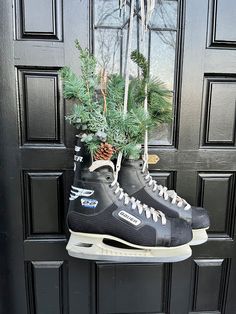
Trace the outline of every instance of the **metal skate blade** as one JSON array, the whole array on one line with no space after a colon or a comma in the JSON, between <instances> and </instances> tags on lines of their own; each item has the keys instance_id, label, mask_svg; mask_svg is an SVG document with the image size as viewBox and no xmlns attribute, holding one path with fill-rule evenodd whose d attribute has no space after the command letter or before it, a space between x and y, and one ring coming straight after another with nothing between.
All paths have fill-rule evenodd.
<instances>
[{"instance_id":1,"label":"metal skate blade","mask_svg":"<svg viewBox=\"0 0 236 314\"><path fill-rule=\"evenodd\" d=\"M71 236L66 248L69 255L78 258L92 260L123 262L161 262L159 263L168 262L176 262L184 260L190 257L192 252L188 244L177 247L151 247L149 248L132 244L123 240L109 235L91 234L79 233L71 232ZM116 247L114 245L116 241Z\"/></svg>"},{"instance_id":2,"label":"metal skate blade","mask_svg":"<svg viewBox=\"0 0 236 314\"><path fill-rule=\"evenodd\" d=\"M194 246L202 244L206 242L207 242L208 238L207 232L206 231L209 227L207 228L198 229L194 229L192 230L193 234L193 237L190 243L187 243L191 246Z\"/></svg>"}]
</instances>

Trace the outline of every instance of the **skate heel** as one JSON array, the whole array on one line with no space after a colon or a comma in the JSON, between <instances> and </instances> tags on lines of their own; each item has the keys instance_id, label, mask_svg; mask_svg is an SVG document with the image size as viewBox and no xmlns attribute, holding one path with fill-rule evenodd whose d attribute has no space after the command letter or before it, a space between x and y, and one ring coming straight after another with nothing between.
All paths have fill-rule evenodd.
<instances>
[{"instance_id":1,"label":"skate heel","mask_svg":"<svg viewBox=\"0 0 236 314\"><path fill-rule=\"evenodd\" d=\"M206 241L207 243L208 237L206 230L210 227L207 228L198 229L194 229L192 230L193 234L193 237L190 243L188 244L192 246L193 246L205 243Z\"/></svg>"},{"instance_id":2,"label":"skate heel","mask_svg":"<svg viewBox=\"0 0 236 314\"><path fill-rule=\"evenodd\" d=\"M175 262L184 260L190 257L192 252L188 244L176 247L145 247L132 244L119 238L107 235L79 233L71 231L71 236L66 248L69 255L77 258L93 260L100 260L122 262ZM113 243L111 245L106 243Z\"/></svg>"}]
</instances>

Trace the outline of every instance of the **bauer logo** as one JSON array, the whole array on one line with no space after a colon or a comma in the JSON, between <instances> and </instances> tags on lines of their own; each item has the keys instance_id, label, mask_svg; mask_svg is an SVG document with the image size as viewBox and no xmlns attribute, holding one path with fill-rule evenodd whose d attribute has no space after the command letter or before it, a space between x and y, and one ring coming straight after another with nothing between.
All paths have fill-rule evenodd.
<instances>
[{"instance_id":1,"label":"bauer logo","mask_svg":"<svg viewBox=\"0 0 236 314\"><path fill-rule=\"evenodd\" d=\"M90 208L96 208L96 207L98 203L98 201L94 199L84 198L82 198L81 201L82 206Z\"/></svg>"},{"instance_id":2,"label":"bauer logo","mask_svg":"<svg viewBox=\"0 0 236 314\"><path fill-rule=\"evenodd\" d=\"M74 161L77 162L83 162L83 157L81 156L74 155Z\"/></svg>"},{"instance_id":3,"label":"bauer logo","mask_svg":"<svg viewBox=\"0 0 236 314\"><path fill-rule=\"evenodd\" d=\"M142 222L139 219L134 216L123 210L119 212L118 215L118 216L122 218L128 222L136 226L137 226Z\"/></svg>"}]
</instances>

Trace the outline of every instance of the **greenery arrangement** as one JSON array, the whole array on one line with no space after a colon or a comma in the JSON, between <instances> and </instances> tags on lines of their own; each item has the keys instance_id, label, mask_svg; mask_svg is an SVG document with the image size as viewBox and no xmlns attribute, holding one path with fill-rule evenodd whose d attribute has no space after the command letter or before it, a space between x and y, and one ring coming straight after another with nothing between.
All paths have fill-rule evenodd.
<instances>
[{"instance_id":1,"label":"greenery arrangement","mask_svg":"<svg viewBox=\"0 0 236 314\"><path fill-rule=\"evenodd\" d=\"M65 118L80 131L82 138L93 157L108 159L116 157L120 151L125 156L139 157L141 148L140 144L143 140L146 128L151 129L158 123L168 122L171 118L171 106L170 102L171 92L165 88L164 84L158 80L149 78L149 72L148 63L144 56L136 50L130 56L140 69L142 75L138 78L131 79L129 84L128 107L128 112L124 116L123 109L123 105L125 85L125 81L122 76L115 74L107 75L102 69L98 75L96 72L96 67L97 63L95 57L90 53L88 49L82 49L78 41L74 42L80 54L81 75L79 77L75 75L69 67L65 67L60 70L60 74L63 81L63 91L65 99L73 99L75 103L72 113ZM145 96L145 92L147 94L149 113L145 113L143 106Z\"/></svg>"}]
</instances>

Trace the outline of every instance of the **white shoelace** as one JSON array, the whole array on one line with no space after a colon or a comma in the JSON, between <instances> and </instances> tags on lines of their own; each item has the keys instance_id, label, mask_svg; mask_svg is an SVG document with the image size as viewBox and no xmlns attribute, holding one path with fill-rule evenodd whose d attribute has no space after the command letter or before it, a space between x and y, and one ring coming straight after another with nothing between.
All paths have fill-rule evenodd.
<instances>
[{"instance_id":1,"label":"white shoelace","mask_svg":"<svg viewBox=\"0 0 236 314\"><path fill-rule=\"evenodd\" d=\"M141 202L133 197L131 197L126 193L123 190L119 185L119 184L116 179L111 183L111 185L113 188L116 184L116 188L114 192L116 194L120 193L118 197L121 201L122 199L124 200L124 204L127 205L130 203L132 204L132 209L137 209L137 210L140 215L144 212L145 212L146 218L149 219L151 218L153 221L157 222L159 217L161 220L161 222L164 226L166 223L166 219L165 214L160 211L156 210L153 208L149 207L146 205L141 204Z\"/></svg>"},{"instance_id":2,"label":"white shoelace","mask_svg":"<svg viewBox=\"0 0 236 314\"><path fill-rule=\"evenodd\" d=\"M109 160L97 160L99 161L94 161L90 167L89 166L89 171L92 172L99 168L103 166L108 166L112 168L114 176L114 179L112 183L111 182L111 187L117 186L113 193L117 194L120 193L118 197L120 200L124 199L124 204L127 205L131 202L132 209L137 209L140 215L144 212L145 212L146 218L149 219L151 218L153 221L157 222L159 217L160 219L161 217L161 222L164 226L166 223L166 219L165 214L160 211L156 210L153 208L146 206L148 205L141 204L141 202L133 197L131 197L126 193L123 190L119 185L118 181L117 180L117 175L118 173L114 171L114 164Z\"/></svg>"},{"instance_id":3,"label":"white shoelace","mask_svg":"<svg viewBox=\"0 0 236 314\"><path fill-rule=\"evenodd\" d=\"M156 181L152 178L149 172L147 172L146 176L143 178L148 181L148 185L153 187L152 188L152 189L154 192L158 190L159 197L160 196L164 198L164 200L168 201L170 197L172 205L173 204L176 204L179 208L183 206L184 206L184 210L189 210L191 207L191 205L187 203L187 201L179 196L174 190L168 190L167 187L161 186L163 185L158 185ZM144 173L145 173L145 168L141 171Z\"/></svg>"}]
</instances>

